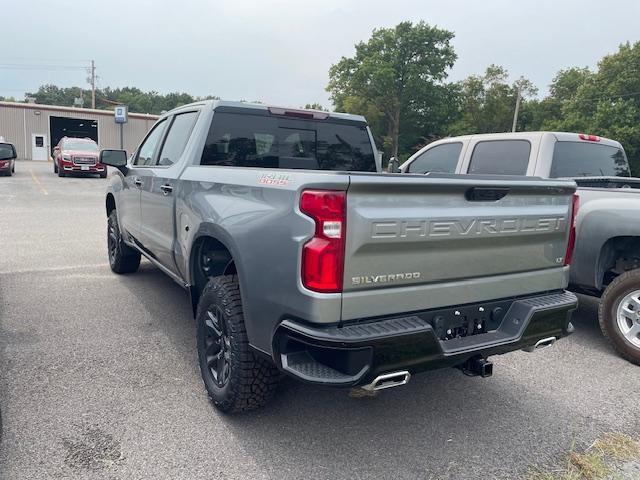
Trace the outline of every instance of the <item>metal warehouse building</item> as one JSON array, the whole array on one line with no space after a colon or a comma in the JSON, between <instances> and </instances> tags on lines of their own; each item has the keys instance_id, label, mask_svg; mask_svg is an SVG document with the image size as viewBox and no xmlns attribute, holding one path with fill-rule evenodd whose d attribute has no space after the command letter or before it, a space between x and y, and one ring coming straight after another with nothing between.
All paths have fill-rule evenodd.
<instances>
[{"instance_id":1,"label":"metal warehouse building","mask_svg":"<svg viewBox=\"0 0 640 480\"><path fill-rule=\"evenodd\" d=\"M101 148L120 149L120 125L115 123L113 111L22 103L0 102L0 137L16 146L19 160L48 160L60 139L65 136L76 137L89 137L96 141ZM123 140L124 148L129 153L133 151L158 118L156 115L128 113L128 123L123 125Z\"/></svg>"}]
</instances>

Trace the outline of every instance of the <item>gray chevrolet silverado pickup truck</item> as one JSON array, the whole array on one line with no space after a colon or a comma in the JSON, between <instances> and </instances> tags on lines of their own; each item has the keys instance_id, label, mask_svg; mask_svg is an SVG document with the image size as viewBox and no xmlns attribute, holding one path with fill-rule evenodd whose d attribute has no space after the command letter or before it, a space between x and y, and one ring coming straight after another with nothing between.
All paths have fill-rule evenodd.
<instances>
[{"instance_id":1,"label":"gray chevrolet silverado pickup truck","mask_svg":"<svg viewBox=\"0 0 640 480\"><path fill-rule=\"evenodd\" d=\"M546 178L566 178L576 180L580 206L576 220L577 235L570 276L570 290L601 297L598 315L601 329L618 353L631 362L640 365L640 191L640 179L630 177L630 168L624 149L619 142L594 135L564 132L519 132L513 133L484 134L445 138L428 145L409 158L400 171L411 173L439 172L499 175L528 175Z\"/></svg>"},{"instance_id":2,"label":"gray chevrolet silverado pickup truck","mask_svg":"<svg viewBox=\"0 0 640 480\"><path fill-rule=\"evenodd\" d=\"M570 313L576 306L576 297L563 289L568 285L575 182L517 177L483 177L452 175L391 175L380 173L372 137L363 116L295 110L232 102L210 101L183 106L162 116L128 161L125 151L102 150L101 162L117 168L106 193L109 262L114 273L135 272L142 255L189 291L197 325L197 351L204 384L215 405L223 411L243 411L263 405L272 394L282 372L308 383L375 390L405 384L415 372L455 365L469 375L491 375L490 355L548 346L571 331Z\"/></svg>"}]
</instances>

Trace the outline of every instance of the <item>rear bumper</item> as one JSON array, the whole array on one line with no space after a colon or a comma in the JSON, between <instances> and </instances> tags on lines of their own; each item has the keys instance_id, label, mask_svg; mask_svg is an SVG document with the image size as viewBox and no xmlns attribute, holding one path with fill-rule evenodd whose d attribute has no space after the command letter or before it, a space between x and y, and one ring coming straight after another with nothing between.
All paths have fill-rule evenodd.
<instances>
[{"instance_id":1,"label":"rear bumper","mask_svg":"<svg viewBox=\"0 0 640 480\"><path fill-rule=\"evenodd\" d=\"M548 294L420 312L407 315L381 318L339 326L318 327L287 319L281 323L275 333L273 347L275 361L283 371L299 379L310 383L348 387L366 384L381 374L402 370L412 373L460 365L473 358L486 357L534 346L538 341L552 337L559 338L568 335L571 312L577 307L577 296L565 290ZM463 325L478 333L457 337L456 325Z\"/></svg>"}]
</instances>

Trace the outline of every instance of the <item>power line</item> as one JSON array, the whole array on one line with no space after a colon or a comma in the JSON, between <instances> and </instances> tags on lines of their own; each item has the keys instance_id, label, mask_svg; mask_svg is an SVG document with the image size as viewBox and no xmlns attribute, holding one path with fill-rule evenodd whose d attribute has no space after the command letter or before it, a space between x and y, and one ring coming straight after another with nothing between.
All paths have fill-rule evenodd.
<instances>
[{"instance_id":1,"label":"power line","mask_svg":"<svg viewBox=\"0 0 640 480\"><path fill-rule=\"evenodd\" d=\"M90 59L72 59L68 58L64 59L40 58L36 58L30 57L32 58L22 57L16 57L8 58L8 57L3 59L3 61L10 62L45 62L50 63L61 62L82 63L86 63L90 62Z\"/></svg>"},{"instance_id":2,"label":"power line","mask_svg":"<svg viewBox=\"0 0 640 480\"><path fill-rule=\"evenodd\" d=\"M32 64L0 64L0 69L27 70L50 70L54 71L59 70L85 70L90 67L83 66L71 65L54 65Z\"/></svg>"},{"instance_id":3,"label":"power line","mask_svg":"<svg viewBox=\"0 0 640 480\"><path fill-rule=\"evenodd\" d=\"M607 96L595 97L588 99L583 99L580 101L586 102L590 102L599 100L603 100L617 98L623 98L636 96L640 95L640 91L636 92L633 92L625 94L611 95Z\"/></svg>"}]
</instances>

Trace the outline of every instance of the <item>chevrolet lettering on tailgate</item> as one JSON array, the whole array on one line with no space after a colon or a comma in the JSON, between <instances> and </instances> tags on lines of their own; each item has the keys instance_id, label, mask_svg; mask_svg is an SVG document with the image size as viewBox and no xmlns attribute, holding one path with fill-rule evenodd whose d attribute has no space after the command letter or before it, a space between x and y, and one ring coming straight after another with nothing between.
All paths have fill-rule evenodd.
<instances>
[{"instance_id":1,"label":"chevrolet lettering on tailgate","mask_svg":"<svg viewBox=\"0 0 640 480\"><path fill-rule=\"evenodd\" d=\"M560 231L564 229L565 217L541 217L537 218L477 218L466 220L455 219L447 220L414 220L372 222L372 238L447 237L456 237L472 235L495 235L515 233Z\"/></svg>"}]
</instances>

